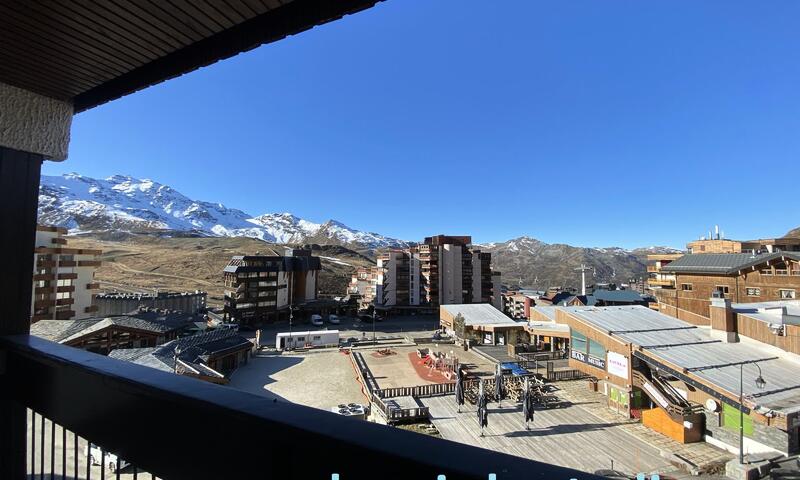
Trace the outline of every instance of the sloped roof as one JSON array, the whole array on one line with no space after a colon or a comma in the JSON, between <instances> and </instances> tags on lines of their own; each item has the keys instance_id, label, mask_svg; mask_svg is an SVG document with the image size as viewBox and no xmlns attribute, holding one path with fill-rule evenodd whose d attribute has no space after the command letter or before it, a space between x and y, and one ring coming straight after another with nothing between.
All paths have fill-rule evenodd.
<instances>
[{"instance_id":1,"label":"sloped roof","mask_svg":"<svg viewBox=\"0 0 800 480\"><path fill-rule=\"evenodd\" d=\"M800 252L777 252L764 254L739 253L731 254L691 254L685 255L661 268L663 273L704 273L724 275L733 274L740 270L753 267L784 257L800 261Z\"/></svg>"},{"instance_id":2,"label":"sloped roof","mask_svg":"<svg viewBox=\"0 0 800 480\"><path fill-rule=\"evenodd\" d=\"M252 342L230 329L220 329L180 338L156 347L129 349L116 349L109 353L110 357L135 363L170 372L175 371L175 355L177 351L179 364L197 373L212 376L222 377L222 375L206 365L210 357L240 350L252 348Z\"/></svg>"},{"instance_id":3,"label":"sloped roof","mask_svg":"<svg viewBox=\"0 0 800 480\"><path fill-rule=\"evenodd\" d=\"M31 334L59 343L66 343L113 326L155 333L165 333L182 328L190 324L194 319L193 315L183 314L169 314L150 312L140 314L99 318L91 318L75 320L41 320L31 325Z\"/></svg>"},{"instance_id":4,"label":"sloped roof","mask_svg":"<svg viewBox=\"0 0 800 480\"><path fill-rule=\"evenodd\" d=\"M518 322L510 318L490 304L483 303L481 304L458 304L442 305L440 308L446 311L454 317L459 314L463 317L467 326L479 326L483 325L500 326L524 326L527 322Z\"/></svg>"}]
</instances>

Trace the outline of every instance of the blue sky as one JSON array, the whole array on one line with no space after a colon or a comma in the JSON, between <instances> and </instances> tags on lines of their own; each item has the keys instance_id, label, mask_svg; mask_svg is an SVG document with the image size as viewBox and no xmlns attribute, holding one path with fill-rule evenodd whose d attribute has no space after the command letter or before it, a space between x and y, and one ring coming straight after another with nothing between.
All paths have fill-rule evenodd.
<instances>
[{"instance_id":1,"label":"blue sky","mask_svg":"<svg viewBox=\"0 0 800 480\"><path fill-rule=\"evenodd\" d=\"M800 37L797 33L800 1L540 1L388 0L369 10L252 51L80 114L75 118L69 159L62 163L47 162L42 173L52 175L74 171L97 178L122 173L164 182L193 198L220 202L254 214L287 211L316 222L333 218L355 227L411 240L435 233L471 234L476 241L499 241L526 234L547 242L589 246L683 245L718 223L733 238L777 236L800 224L796 175L800 145Z\"/></svg>"}]
</instances>

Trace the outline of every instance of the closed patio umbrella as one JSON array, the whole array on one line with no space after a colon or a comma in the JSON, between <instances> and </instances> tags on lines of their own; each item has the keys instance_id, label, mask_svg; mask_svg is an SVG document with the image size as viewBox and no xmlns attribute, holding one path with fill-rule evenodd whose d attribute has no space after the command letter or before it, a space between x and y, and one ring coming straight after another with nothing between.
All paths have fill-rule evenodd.
<instances>
[{"instance_id":1,"label":"closed patio umbrella","mask_svg":"<svg viewBox=\"0 0 800 480\"><path fill-rule=\"evenodd\" d=\"M500 363L497 366L495 377L495 396L498 403L499 404L503 398L504 394L502 370Z\"/></svg>"},{"instance_id":2,"label":"closed patio umbrella","mask_svg":"<svg viewBox=\"0 0 800 480\"><path fill-rule=\"evenodd\" d=\"M484 437L484 429L488 424L488 414L487 403L485 394L484 389L484 383L481 378L479 385L479 392L477 404L478 408L477 412L479 424L481 429L480 437Z\"/></svg>"},{"instance_id":3,"label":"closed patio umbrella","mask_svg":"<svg viewBox=\"0 0 800 480\"><path fill-rule=\"evenodd\" d=\"M523 410L526 430L530 430L528 423L529 421L532 422L534 418L534 405L533 396L530 391L529 380L527 376L524 381L523 402Z\"/></svg>"},{"instance_id":4,"label":"closed patio umbrella","mask_svg":"<svg viewBox=\"0 0 800 480\"><path fill-rule=\"evenodd\" d=\"M460 406L465 403L464 393L463 376L463 371L459 368L457 372L456 384L455 387L455 397L457 405L458 413L460 413Z\"/></svg>"}]
</instances>

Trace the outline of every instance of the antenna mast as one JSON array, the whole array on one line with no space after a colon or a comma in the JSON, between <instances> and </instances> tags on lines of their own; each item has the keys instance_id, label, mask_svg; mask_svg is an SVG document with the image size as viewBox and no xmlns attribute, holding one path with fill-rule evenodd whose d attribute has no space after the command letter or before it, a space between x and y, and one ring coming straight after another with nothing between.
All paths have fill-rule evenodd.
<instances>
[{"instance_id":1,"label":"antenna mast","mask_svg":"<svg viewBox=\"0 0 800 480\"><path fill-rule=\"evenodd\" d=\"M592 270L592 269L584 264L581 264L581 267L574 269L576 271L580 271L581 273L581 295L584 296L586 295L586 272Z\"/></svg>"}]
</instances>

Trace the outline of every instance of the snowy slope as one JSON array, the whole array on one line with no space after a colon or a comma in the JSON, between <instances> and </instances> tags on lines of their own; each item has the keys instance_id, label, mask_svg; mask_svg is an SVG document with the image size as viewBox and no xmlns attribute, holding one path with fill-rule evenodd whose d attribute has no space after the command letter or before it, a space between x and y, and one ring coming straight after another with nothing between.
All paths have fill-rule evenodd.
<instances>
[{"instance_id":1,"label":"snowy slope","mask_svg":"<svg viewBox=\"0 0 800 480\"><path fill-rule=\"evenodd\" d=\"M335 243L371 248L405 245L406 242L377 234L355 230L333 220L320 224L301 219L289 213L271 213L254 217L240 210L228 208L222 204L193 200L170 187L148 179L138 179L127 176L117 175L101 180L73 173L60 176L42 176L39 199L39 222L43 224L65 226L73 233L106 231L153 232L168 230L191 232L211 236L247 236L278 243Z\"/></svg>"}]
</instances>

